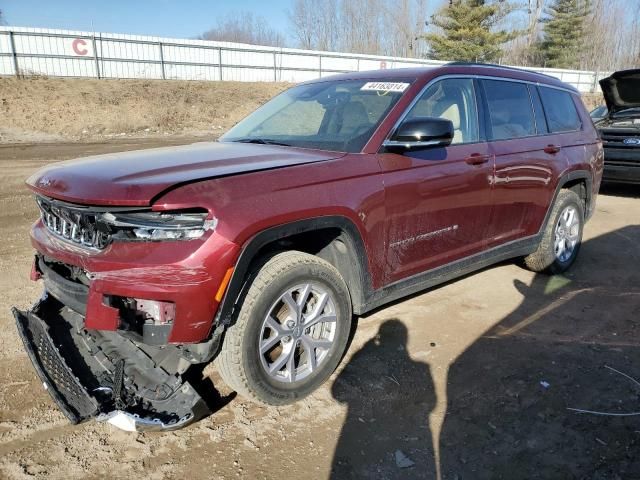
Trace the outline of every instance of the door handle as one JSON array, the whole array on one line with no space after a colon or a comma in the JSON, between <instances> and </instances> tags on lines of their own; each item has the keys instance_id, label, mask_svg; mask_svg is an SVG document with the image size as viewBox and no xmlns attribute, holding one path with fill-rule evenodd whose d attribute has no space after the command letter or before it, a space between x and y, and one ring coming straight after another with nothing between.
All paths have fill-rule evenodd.
<instances>
[{"instance_id":1,"label":"door handle","mask_svg":"<svg viewBox=\"0 0 640 480\"><path fill-rule=\"evenodd\" d=\"M554 154L558 153L561 149L561 147L559 146L550 144L544 148L544 152L548 154Z\"/></svg>"},{"instance_id":2,"label":"door handle","mask_svg":"<svg viewBox=\"0 0 640 480\"><path fill-rule=\"evenodd\" d=\"M465 162L470 165L480 165L486 163L491 159L491 155L484 154L474 153L465 158Z\"/></svg>"}]
</instances>

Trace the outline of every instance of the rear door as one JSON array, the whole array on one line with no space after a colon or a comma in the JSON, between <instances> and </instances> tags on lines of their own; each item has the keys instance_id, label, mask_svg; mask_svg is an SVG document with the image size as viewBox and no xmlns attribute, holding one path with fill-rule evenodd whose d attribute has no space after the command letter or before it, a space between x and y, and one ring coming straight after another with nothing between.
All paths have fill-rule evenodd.
<instances>
[{"instance_id":1,"label":"rear door","mask_svg":"<svg viewBox=\"0 0 640 480\"><path fill-rule=\"evenodd\" d=\"M432 269L481 251L484 247L486 230L491 212L490 190L493 167L488 145L484 139L478 115L475 82L469 78L445 78L432 83L409 109L404 119L419 117L438 117L452 120L455 135L451 145L401 153L386 152L378 155L385 187L386 231L386 279L388 283Z\"/></svg>"},{"instance_id":2,"label":"rear door","mask_svg":"<svg viewBox=\"0 0 640 480\"><path fill-rule=\"evenodd\" d=\"M594 154L589 155L585 153L585 146L590 145L593 149L598 140L590 119L586 114L583 122L577 109L576 103L581 101L576 94L565 90L543 86L537 86L548 124L550 133L554 138L553 143L561 146L568 164L577 164L583 167L588 166L588 159Z\"/></svg>"},{"instance_id":3,"label":"rear door","mask_svg":"<svg viewBox=\"0 0 640 480\"><path fill-rule=\"evenodd\" d=\"M495 172L493 180L492 198L493 208L487 235L487 247L496 246L537 233L541 219L545 214L555 187L551 182L566 163L561 146L556 144L554 137L549 135L546 122L535 86L527 83L505 79L481 79L485 116L491 152L495 155Z\"/></svg>"}]
</instances>

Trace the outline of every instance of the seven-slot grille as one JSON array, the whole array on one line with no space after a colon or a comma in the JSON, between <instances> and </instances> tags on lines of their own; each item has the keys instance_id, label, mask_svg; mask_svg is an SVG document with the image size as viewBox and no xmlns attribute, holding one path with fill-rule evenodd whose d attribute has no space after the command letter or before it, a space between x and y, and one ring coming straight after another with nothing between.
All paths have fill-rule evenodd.
<instances>
[{"instance_id":1,"label":"seven-slot grille","mask_svg":"<svg viewBox=\"0 0 640 480\"><path fill-rule=\"evenodd\" d=\"M81 207L73 207L50 201L41 197L37 197L37 202L41 213L42 221L49 231L58 237L90 249L104 249L108 244L111 238L110 234L99 229L97 222L97 213L89 211Z\"/></svg>"}]
</instances>

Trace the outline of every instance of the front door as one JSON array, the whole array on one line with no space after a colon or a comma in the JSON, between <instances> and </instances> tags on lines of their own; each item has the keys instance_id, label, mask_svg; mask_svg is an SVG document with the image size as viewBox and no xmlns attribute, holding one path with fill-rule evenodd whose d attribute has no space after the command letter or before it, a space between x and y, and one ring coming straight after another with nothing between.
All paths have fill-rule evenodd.
<instances>
[{"instance_id":1,"label":"front door","mask_svg":"<svg viewBox=\"0 0 640 480\"><path fill-rule=\"evenodd\" d=\"M405 120L420 117L441 117L452 121L455 134L451 145L401 153L382 153L378 155L385 187L386 227L386 256L385 283L390 283L449 263L482 251L485 246L485 235L491 215L491 183L493 175L493 158L481 131L476 101L475 82L469 78L445 78L427 87L405 116Z\"/></svg>"}]
</instances>

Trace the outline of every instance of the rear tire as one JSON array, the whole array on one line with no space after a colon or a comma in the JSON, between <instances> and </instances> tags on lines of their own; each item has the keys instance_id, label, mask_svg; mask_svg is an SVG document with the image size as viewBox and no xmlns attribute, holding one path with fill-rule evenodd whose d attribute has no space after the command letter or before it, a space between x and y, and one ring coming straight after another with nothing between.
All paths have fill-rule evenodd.
<instances>
[{"instance_id":1,"label":"rear tire","mask_svg":"<svg viewBox=\"0 0 640 480\"><path fill-rule=\"evenodd\" d=\"M584 205L581 199L574 191L561 189L552 208L542 239L535 252L524 258L524 262L527 268L535 272L544 272L552 274L559 274L565 272L574 262L578 254L581 245L584 223Z\"/></svg>"},{"instance_id":2,"label":"rear tire","mask_svg":"<svg viewBox=\"0 0 640 480\"><path fill-rule=\"evenodd\" d=\"M227 385L249 400L271 405L281 405L291 403L311 393L325 381L336 368L344 353L350 333L352 314L349 292L345 281L333 266L320 258L302 252L290 251L275 255L258 269L241 306L235 323L226 331L221 350L216 362L220 374Z\"/></svg>"}]
</instances>

